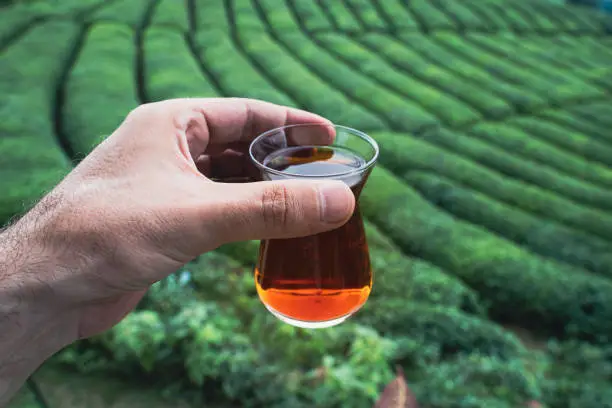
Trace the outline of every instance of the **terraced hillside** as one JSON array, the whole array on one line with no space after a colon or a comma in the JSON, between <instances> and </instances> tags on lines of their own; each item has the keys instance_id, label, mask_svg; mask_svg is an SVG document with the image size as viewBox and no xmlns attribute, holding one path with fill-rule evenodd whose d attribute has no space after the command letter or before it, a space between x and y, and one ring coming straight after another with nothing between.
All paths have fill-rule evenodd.
<instances>
[{"instance_id":1,"label":"terraced hillside","mask_svg":"<svg viewBox=\"0 0 612 408\"><path fill-rule=\"evenodd\" d=\"M265 312L256 297L250 269L256 257L257 242L236 243L204 256L153 288L138 310L107 334L75 345L58 356L55 363L157 386L203 406L304 407L370 407L399 364L423 407L517 407L535 403L554 408L600 408L612 405L612 19L591 9L559 5L540 0L57 0L18 2L0 8L0 223L20 214L118 125L127 112L140 103L185 96L243 96L304 108L373 135L381 145L380 163L363 193L362 202L375 270L374 291L365 308L346 324L326 331L303 331L280 324ZM67 406L53 393L47 406ZM54 391L43 374L38 388Z\"/></svg>"}]
</instances>

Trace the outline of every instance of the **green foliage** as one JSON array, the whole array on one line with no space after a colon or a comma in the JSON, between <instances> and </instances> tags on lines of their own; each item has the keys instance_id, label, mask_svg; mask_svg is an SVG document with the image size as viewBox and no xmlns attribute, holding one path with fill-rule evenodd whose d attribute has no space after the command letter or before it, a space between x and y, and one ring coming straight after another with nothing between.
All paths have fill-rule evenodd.
<instances>
[{"instance_id":1,"label":"green foliage","mask_svg":"<svg viewBox=\"0 0 612 408\"><path fill-rule=\"evenodd\" d=\"M87 33L82 49L68 76L65 91L65 102L62 108L62 121L66 137L76 157L82 157L91 151L99 142L112 133L130 111L139 104L135 81L135 59L136 53L133 30L123 25L100 23L92 26Z\"/></svg>"},{"instance_id":2,"label":"green foliage","mask_svg":"<svg viewBox=\"0 0 612 408\"><path fill-rule=\"evenodd\" d=\"M399 73L392 66L378 58L376 54L353 41L341 35L333 33L326 33L316 37L319 43L349 65L356 68L367 77L375 79L384 86L403 95L407 99L413 101L437 117L450 126L462 126L480 120L480 115L460 101L447 95L428 84Z\"/></svg>"},{"instance_id":3,"label":"green foliage","mask_svg":"<svg viewBox=\"0 0 612 408\"><path fill-rule=\"evenodd\" d=\"M372 2L368 0L345 0L345 2L349 8L362 24L366 30L387 30L387 24L384 18L380 15Z\"/></svg>"},{"instance_id":4,"label":"green foliage","mask_svg":"<svg viewBox=\"0 0 612 408\"><path fill-rule=\"evenodd\" d=\"M186 43L182 34L173 30L162 28L150 28L145 31L143 42L144 64L144 87L147 100L152 101L183 97L212 97L219 96L216 90L209 80L204 76L197 62Z\"/></svg>"},{"instance_id":5,"label":"green foliage","mask_svg":"<svg viewBox=\"0 0 612 408\"><path fill-rule=\"evenodd\" d=\"M187 0L160 0L155 7L151 20L151 26L161 26L179 29L179 30L184 32L188 31L189 27L187 4Z\"/></svg>"},{"instance_id":6,"label":"green foliage","mask_svg":"<svg viewBox=\"0 0 612 408\"><path fill-rule=\"evenodd\" d=\"M421 26L428 30L445 29L453 29L457 27L457 24L448 17L440 10L433 5L431 1L427 0L416 0L405 3L406 5L419 22Z\"/></svg>"},{"instance_id":7,"label":"green foliage","mask_svg":"<svg viewBox=\"0 0 612 408\"><path fill-rule=\"evenodd\" d=\"M314 406L332 406L371 407L379 392L394 377L386 360L393 356L395 346L392 341L384 338L370 328L356 326L352 335L354 339L350 344L347 355L341 358L332 356L324 358L322 368L324 378L323 382L314 394L312 400Z\"/></svg>"},{"instance_id":8,"label":"green foliage","mask_svg":"<svg viewBox=\"0 0 612 408\"><path fill-rule=\"evenodd\" d=\"M64 68L64 62L69 55L76 41L78 30L74 24L66 22L48 22L33 29L0 55L0 65L2 69L0 77L0 94L3 95L0 104L0 153L0 215L0 222L4 223L12 216L19 214L35 200L52 188L70 169L70 162L56 141L52 119L56 103L55 92ZM32 53L37 54L37 59L31 58ZM56 46L49 47L50 41Z\"/></svg>"},{"instance_id":9,"label":"green foliage","mask_svg":"<svg viewBox=\"0 0 612 408\"><path fill-rule=\"evenodd\" d=\"M481 228L460 221L435 209L422 198L383 168L379 167L373 171L361 197L363 213L379 225L382 230L407 251L429 260L459 277L478 292L482 299L488 302L493 317L505 321L516 322L543 331L563 336L577 336L604 342L608 341L612 328L612 283L608 280L585 273L578 269L531 254L507 241L489 234Z\"/></svg>"},{"instance_id":10,"label":"green foliage","mask_svg":"<svg viewBox=\"0 0 612 408\"><path fill-rule=\"evenodd\" d=\"M11 40L22 31L31 28L37 22L50 17L71 17L86 13L90 10L102 4L105 0L33 0L20 2L3 6L0 1L0 49L10 44Z\"/></svg>"},{"instance_id":11,"label":"green foliage","mask_svg":"<svg viewBox=\"0 0 612 408\"><path fill-rule=\"evenodd\" d=\"M223 1L215 0L192 0L195 8L195 21L198 31L198 32L215 31L220 31L225 34L229 34L230 29L229 24L229 17L226 11L225 6Z\"/></svg>"},{"instance_id":12,"label":"green foliage","mask_svg":"<svg viewBox=\"0 0 612 408\"><path fill-rule=\"evenodd\" d=\"M36 15L48 17L56 17L73 16L82 17L82 15L94 10L105 3L105 0L30 0L26 1L16 1L8 10L23 10ZM7 11L7 10L3 9L3 13Z\"/></svg>"},{"instance_id":13,"label":"green foliage","mask_svg":"<svg viewBox=\"0 0 612 408\"><path fill-rule=\"evenodd\" d=\"M0 48L7 46L16 34L32 25L37 19L41 17L39 13L28 9L19 4L9 6L5 6L0 13Z\"/></svg>"},{"instance_id":14,"label":"green foliage","mask_svg":"<svg viewBox=\"0 0 612 408\"><path fill-rule=\"evenodd\" d=\"M218 31L206 31L196 36L198 55L201 61L210 73L226 96L233 96L260 99L274 103L291 106L296 105L288 96L274 88L251 64L248 59L244 58L235 47L228 34Z\"/></svg>"},{"instance_id":15,"label":"green foliage","mask_svg":"<svg viewBox=\"0 0 612 408\"><path fill-rule=\"evenodd\" d=\"M368 315L384 314L395 308L400 309L413 302L444 306L449 308L453 308L478 315L484 314L484 307L480 302L476 293L459 280L433 265L421 260L412 258L402 255L397 251L391 251L374 248L371 251L371 260L374 279L373 289L369 301L363 308L363 314ZM385 312L377 311L378 307Z\"/></svg>"},{"instance_id":16,"label":"green foliage","mask_svg":"<svg viewBox=\"0 0 612 408\"><path fill-rule=\"evenodd\" d=\"M489 198L485 195L458 185L445 178L428 173L414 172L407 175L406 180L432 203L463 219L483 226L541 255L557 259L601 274L612 278L612 244L556 223L530 215L530 214Z\"/></svg>"},{"instance_id":17,"label":"green foliage","mask_svg":"<svg viewBox=\"0 0 612 408\"><path fill-rule=\"evenodd\" d=\"M332 24L326 17L322 9L313 1L289 0L290 6L295 13L296 17L307 31L330 30L332 29Z\"/></svg>"},{"instance_id":18,"label":"green foliage","mask_svg":"<svg viewBox=\"0 0 612 408\"><path fill-rule=\"evenodd\" d=\"M558 24L561 31L573 33L584 32L582 25L572 14L575 14L566 7L559 7L558 5L547 2L534 2L531 12L546 16L554 20Z\"/></svg>"},{"instance_id":19,"label":"green foliage","mask_svg":"<svg viewBox=\"0 0 612 408\"><path fill-rule=\"evenodd\" d=\"M508 20L506 19L502 9L495 6L497 6L494 2L490 2L475 0L468 0L461 3L468 5L469 9L475 13L481 15L486 23L486 27L490 30L499 31L511 31L511 26Z\"/></svg>"},{"instance_id":20,"label":"green foliage","mask_svg":"<svg viewBox=\"0 0 612 408\"><path fill-rule=\"evenodd\" d=\"M420 340L424 343L438 350L441 358L448 358L457 354L466 353L477 351L490 356L497 356L501 358L510 358L522 356L524 350L517 338L500 327L476 316L471 316L452 308L417 303L409 297L397 298L396 302L388 301L384 298L378 298L373 300L371 305L355 316L355 320L360 323L374 328L383 334L395 337L406 337Z\"/></svg>"},{"instance_id":21,"label":"green foliage","mask_svg":"<svg viewBox=\"0 0 612 408\"><path fill-rule=\"evenodd\" d=\"M276 31L279 41L285 45L295 56L300 61L318 75L323 78L350 97L384 118L394 127L414 131L433 126L437 123L436 119L415 104L404 100L392 92L379 88L367 77L346 66L318 46L309 41L309 39L299 32ZM259 3L265 11L274 8L274 3L270 1L263 1Z\"/></svg>"},{"instance_id":22,"label":"green foliage","mask_svg":"<svg viewBox=\"0 0 612 408\"><path fill-rule=\"evenodd\" d=\"M139 28L144 24L148 13L152 8L154 4L157 0L115 0L98 9L95 13L88 17L88 21L93 22L108 22L126 24L135 29Z\"/></svg>"},{"instance_id":23,"label":"green foliage","mask_svg":"<svg viewBox=\"0 0 612 408\"><path fill-rule=\"evenodd\" d=\"M394 355L396 348L394 341L382 337L372 329L351 324L327 331L311 331L298 329L282 324L264 311L262 306L244 308L245 316L237 309L222 302L220 296L229 301L234 297L246 295L239 286L228 287L224 277L218 275L228 272L221 269L198 269L220 266L229 260L214 254L207 260L188 266L189 272L207 288L193 293L181 275L155 286L148 295L140 309L104 335L89 341L89 347L72 346L58 358L65 363L76 364L85 370L94 371L112 366L126 374L145 372L180 388L200 386L206 390L206 401L226 400L239 401L241 406L338 406L347 401L354 401L354 406L371 406L379 390L393 377L388 362ZM86 350L99 350L96 358L106 355L104 364L91 364L92 354ZM211 278L207 272L217 272L217 279Z\"/></svg>"},{"instance_id":24,"label":"green foliage","mask_svg":"<svg viewBox=\"0 0 612 408\"><path fill-rule=\"evenodd\" d=\"M507 116L512 113L512 109L505 101L489 92L480 89L458 77L451 71L433 65L417 52L388 36L377 33L368 33L359 38L360 42L372 51L371 58L376 59L381 57L389 62L395 68L399 68L404 71L410 76L432 85L444 92L473 107L487 117L496 118ZM452 112L445 112L445 116L452 116ZM475 114L470 111L470 118ZM384 65L379 62L375 65Z\"/></svg>"},{"instance_id":25,"label":"green foliage","mask_svg":"<svg viewBox=\"0 0 612 408\"><path fill-rule=\"evenodd\" d=\"M532 118L514 118L507 123L518 127L530 134L545 140L550 143L566 150L582 156L589 161L594 161L608 166L612 166L612 146L604 144L590 138L586 135L570 131L566 129L545 121Z\"/></svg>"},{"instance_id":26,"label":"green foliage","mask_svg":"<svg viewBox=\"0 0 612 408\"><path fill-rule=\"evenodd\" d=\"M605 143L612 143L612 135L602 127L599 126L586 118L582 118L576 115L573 115L567 112L552 109L541 112L540 116L548 121L555 123L567 129L573 129L583 134L587 134L590 139Z\"/></svg>"},{"instance_id":27,"label":"green foliage","mask_svg":"<svg viewBox=\"0 0 612 408\"><path fill-rule=\"evenodd\" d=\"M356 19L345 6L342 1L328 0L320 0L321 7L325 8L329 14L331 19L338 30L346 32L357 32L361 30L361 26Z\"/></svg>"},{"instance_id":28,"label":"green foliage","mask_svg":"<svg viewBox=\"0 0 612 408\"><path fill-rule=\"evenodd\" d=\"M164 325L159 315L152 311L143 310L135 312L130 314L123 320L121 324L105 335L100 340L104 347L110 350L113 354L113 358L118 360L125 361L133 360L138 362L146 372L150 372L153 368L156 359L162 348L168 340Z\"/></svg>"},{"instance_id":29,"label":"green foliage","mask_svg":"<svg viewBox=\"0 0 612 408\"><path fill-rule=\"evenodd\" d=\"M525 406L530 401L537 400L542 393L538 383L541 378L541 373L530 373L523 361L516 359L509 361L476 354L457 357L453 360L436 365L429 366L422 372L422 380L416 383L413 388L419 402L425 406L435 408L444 408L448 407L467 408L512 407Z\"/></svg>"},{"instance_id":30,"label":"green foliage","mask_svg":"<svg viewBox=\"0 0 612 408\"><path fill-rule=\"evenodd\" d=\"M590 120L602 128L606 128L612 126L612 117L610 116L612 113L612 109L605 103L592 103L588 104L570 107L569 110L578 114Z\"/></svg>"},{"instance_id":31,"label":"green foliage","mask_svg":"<svg viewBox=\"0 0 612 408\"><path fill-rule=\"evenodd\" d=\"M489 25L484 21L477 17L470 7L467 7L460 2L445 0L435 0L431 2L455 21L460 28L477 30L477 31L489 29Z\"/></svg>"},{"instance_id":32,"label":"green foliage","mask_svg":"<svg viewBox=\"0 0 612 408\"><path fill-rule=\"evenodd\" d=\"M546 103L542 96L530 89L522 87L512 81L508 81L494 70L475 64L461 55L441 45L439 41L435 41L432 37L418 34L406 34L400 33L397 38L404 42L407 47L419 53L437 66L445 68L453 72L459 77L458 81L464 80L476 87L490 92L501 98L513 106L518 110L528 112L543 107Z\"/></svg>"},{"instance_id":33,"label":"green foliage","mask_svg":"<svg viewBox=\"0 0 612 408\"><path fill-rule=\"evenodd\" d=\"M608 188L612 187L612 169L594 162L589 162L574 153L568 152L534 137L531 137L520 130L503 123L489 123L483 122L470 129L470 134L493 144L519 157L523 157L549 166L574 177Z\"/></svg>"},{"instance_id":34,"label":"green foliage","mask_svg":"<svg viewBox=\"0 0 612 408\"><path fill-rule=\"evenodd\" d=\"M561 408L608 408L612 407L612 392L609 383L599 384L594 384L589 382L585 382L579 378L575 380L545 381L543 385L544 399L550 407Z\"/></svg>"},{"instance_id":35,"label":"green foliage","mask_svg":"<svg viewBox=\"0 0 612 408\"><path fill-rule=\"evenodd\" d=\"M543 13L536 9L520 2L516 2L507 6L511 7L517 10L525 16L533 21L535 31L546 33L555 33L562 30L561 23L551 15Z\"/></svg>"},{"instance_id":36,"label":"green foliage","mask_svg":"<svg viewBox=\"0 0 612 408\"><path fill-rule=\"evenodd\" d=\"M603 42L596 39L593 40L589 38L585 39L585 41L581 41L577 37L570 35L563 35L554 38L554 42L558 44L557 48L560 48L568 51L568 54L572 55L572 59L583 59L583 63L587 64L592 67L599 67L609 62L612 56L608 51L605 44Z\"/></svg>"},{"instance_id":37,"label":"green foliage","mask_svg":"<svg viewBox=\"0 0 612 408\"><path fill-rule=\"evenodd\" d=\"M549 39L538 38L528 41L514 35L497 36L497 41L504 44L504 45L531 57L532 63L535 64L539 61L544 61L555 67L559 71L567 71L571 72L578 77L607 89L609 86L603 78L599 78L590 74L598 71L599 62L597 57L593 58L589 55L588 51L576 52L576 49L570 49L563 47Z\"/></svg>"},{"instance_id":38,"label":"green foliage","mask_svg":"<svg viewBox=\"0 0 612 408\"><path fill-rule=\"evenodd\" d=\"M505 59L482 52L475 47L469 44L465 39L445 33L436 33L432 35L435 40L453 50L457 53L467 58L475 64L483 67L491 72L493 72L502 79L536 91L545 93L547 98L553 102L560 103L572 101L580 101L588 99L601 94L601 92L580 83L560 82L554 79L554 76L542 74L528 70L523 69Z\"/></svg>"},{"instance_id":39,"label":"green foliage","mask_svg":"<svg viewBox=\"0 0 612 408\"><path fill-rule=\"evenodd\" d=\"M239 36L241 43L250 55L275 82L280 87L292 95L299 104L314 112L323 115L336 123L347 124L363 129L379 129L384 127L384 123L376 116L360 106L355 104L344 95L319 78L307 69L275 42L264 32L254 32L240 31ZM320 97L326 95L325 99Z\"/></svg>"},{"instance_id":40,"label":"green foliage","mask_svg":"<svg viewBox=\"0 0 612 408\"><path fill-rule=\"evenodd\" d=\"M527 22L527 17L521 14L516 8L510 7L506 5L496 4L495 6L504 14L508 21L511 28L516 31L520 33L528 32L532 31L534 27L532 25L528 20Z\"/></svg>"},{"instance_id":41,"label":"green foliage","mask_svg":"<svg viewBox=\"0 0 612 408\"><path fill-rule=\"evenodd\" d=\"M506 176L524 181L535 185L545 190L550 190L577 202L585 204L604 210L612 210L612 192L600 187L561 173L547 166L519 157L492 144L469 135L441 129L434 132L429 132L421 138L426 141L463 156L492 169Z\"/></svg>"},{"instance_id":42,"label":"green foliage","mask_svg":"<svg viewBox=\"0 0 612 408\"><path fill-rule=\"evenodd\" d=\"M562 343L554 341L549 343L547 350L551 361L546 380L542 384L544 395L544 400L550 407L573 408L610 407L612 402L612 391L609 386L612 381L612 349L609 344L605 346L597 347L587 343L572 341Z\"/></svg>"},{"instance_id":43,"label":"green foliage","mask_svg":"<svg viewBox=\"0 0 612 408\"><path fill-rule=\"evenodd\" d=\"M379 143L382 154L381 162L392 170L400 174L415 170L432 171L468 186L491 197L546 218L564 223L571 227L595 234L607 239L612 239L612 216L605 212L581 205L557 195L522 182L505 177L449 151L425 142L426 134L423 140L405 135L385 133L376 133L374 136Z\"/></svg>"},{"instance_id":44,"label":"green foliage","mask_svg":"<svg viewBox=\"0 0 612 408\"><path fill-rule=\"evenodd\" d=\"M255 9L256 5L249 0L234 0L233 5L234 9L235 27L239 32L246 32L248 31L261 32L266 30L266 24L260 18Z\"/></svg>"},{"instance_id":45,"label":"green foliage","mask_svg":"<svg viewBox=\"0 0 612 408\"><path fill-rule=\"evenodd\" d=\"M381 13L390 23L393 28L400 29L419 29L420 27L416 19L408 10L401 0L378 0L376 1L380 8Z\"/></svg>"},{"instance_id":46,"label":"green foliage","mask_svg":"<svg viewBox=\"0 0 612 408\"><path fill-rule=\"evenodd\" d=\"M585 98L590 98L604 95L603 91L594 86L583 81L573 72L559 68L554 65L549 63L543 57L532 57L527 53L517 53L517 48L502 41L493 40L482 34L467 34L466 39L503 59L510 55L512 56L508 59L516 66L522 68L539 75L553 82L560 87L570 86L580 90L580 95Z\"/></svg>"}]
</instances>

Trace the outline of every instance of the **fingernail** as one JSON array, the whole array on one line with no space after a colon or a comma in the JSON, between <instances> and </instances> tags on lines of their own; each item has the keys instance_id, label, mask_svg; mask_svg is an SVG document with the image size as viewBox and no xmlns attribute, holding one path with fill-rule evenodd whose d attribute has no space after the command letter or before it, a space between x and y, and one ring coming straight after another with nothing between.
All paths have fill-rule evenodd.
<instances>
[{"instance_id":1,"label":"fingernail","mask_svg":"<svg viewBox=\"0 0 612 408\"><path fill-rule=\"evenodd\" d=\"M342 181L326 183L319 188L321 217L322 221L330 223L337 223L345 220L351 215L353 208L353 201L352 194L346 185Z\"/></svg>"}]
</instances>

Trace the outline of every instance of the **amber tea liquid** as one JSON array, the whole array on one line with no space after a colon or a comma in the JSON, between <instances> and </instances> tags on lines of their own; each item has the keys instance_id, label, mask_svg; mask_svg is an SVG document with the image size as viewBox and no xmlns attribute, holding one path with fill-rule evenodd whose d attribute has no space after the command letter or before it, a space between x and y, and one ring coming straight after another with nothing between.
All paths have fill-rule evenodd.
<instances>
[{"instance_id":1,"label":"amber tea liquid","mask_svg":"<svg viewBox=\"0 0 612 408\"><path fill-rule=\"evenodd\" d=\"M355 210L349 221L343 226L335 230L301 238L262 241L255 276L257 290L261 300L271 312L282 320L301 327L327 327L338 324L360 308L368 298L373 283L368 249L362 220L357 202ZM325 176L360 169L364 164L364 160L350 151L335 147L318 147L300 146L280 150L267 157L264 163L267 167L293 175L312 175ZM342 180L348 183L357 199L369 173L356 173Z\"/></svg>"}]
</instances>

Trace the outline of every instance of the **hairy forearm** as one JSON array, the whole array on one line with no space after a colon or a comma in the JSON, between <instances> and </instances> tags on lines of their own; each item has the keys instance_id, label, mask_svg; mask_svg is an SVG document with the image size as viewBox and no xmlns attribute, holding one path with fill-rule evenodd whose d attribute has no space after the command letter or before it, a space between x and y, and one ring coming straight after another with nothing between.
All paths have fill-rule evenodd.
<instances>
[{"instance_id":1,"label":"hairy forearm","mask_svg":"<svg viewBox=\"0 0 612 408\"><path fill-rule=\"evenodd\" d=\"M61 305L51 284L43 276L49 276L49 272L59 267L45 248L36 243L36 227L25 219L0 233L0 407L4 406L33 371L47 358L75 339L74 320L67 309Z\"/></svg>"}]
</instances>

